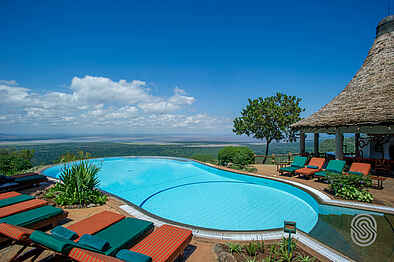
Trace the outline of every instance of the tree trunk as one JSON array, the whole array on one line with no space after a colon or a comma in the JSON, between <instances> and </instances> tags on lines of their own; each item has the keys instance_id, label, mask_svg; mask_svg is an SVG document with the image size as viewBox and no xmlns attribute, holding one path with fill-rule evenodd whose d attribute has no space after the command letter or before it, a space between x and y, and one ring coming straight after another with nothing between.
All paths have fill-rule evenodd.
<instances>
[{"instance_id":1,"label":"tree trunk","mask_svg":"<svg viewBox=\"0 0 394 262\"><path fill-rule=\"evenodd\" d=\"M267 141L265 155L264 157L263 164L265 164L267 157L269 149L269 144L271 143Z\"/></svg>"}]
</instances>

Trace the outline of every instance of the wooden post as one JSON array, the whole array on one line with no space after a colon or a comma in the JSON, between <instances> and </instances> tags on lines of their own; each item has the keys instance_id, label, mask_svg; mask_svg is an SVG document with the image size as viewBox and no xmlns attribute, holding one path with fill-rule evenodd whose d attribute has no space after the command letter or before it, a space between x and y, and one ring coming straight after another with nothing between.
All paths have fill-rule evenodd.
<instances>
[{"instance_id":1,"label":"wooden post","mask_svg":"<svg viewBox=\"0 0 394 262\"><path fill-rule=\"evenodd\" d=\"M314 155L317 157L319 157L319 133L314 133Z\"/></svg>"},{"instance_id":2,"label":"wooden post","mask_svg":"<svg viewBox=\"0 0 394 262\"><path fill-rule=\"evenodd\" d=\"M343 133L340 129L341 128L337 128L336 131L336 159L341 160L345 159L344 158L343 147L344 138Z\"/></svg>"},{"instance_id":3,"label":"wooden post","mask_svg":"<svg viewBox=\"0 0 394 262\"><path fill-rule=\"evenodd\" d=\"M360 133L355 133L355 155L357 158L360 157Z\"/></svg>"},{"instance_id":4,"label":"wooden post","mask_svg":"<svg viewBox=\"0 0 394 262\"><path fill-rule=\"evenodd\" d=\"M300 154L304 154L305 152L305 134L302 130L300 133Z\"/></svg>"}]
</instances>

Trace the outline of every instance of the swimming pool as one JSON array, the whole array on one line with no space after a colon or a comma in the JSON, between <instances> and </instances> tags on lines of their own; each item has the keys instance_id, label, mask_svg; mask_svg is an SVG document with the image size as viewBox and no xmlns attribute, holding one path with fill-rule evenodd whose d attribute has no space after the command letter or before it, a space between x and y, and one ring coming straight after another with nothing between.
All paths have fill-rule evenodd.
<instances>
[{"instance_id":1,"label":"swimming pool","mask_svg":"<svg viewBox=\"0 0 394 262\"><path fill-rule=\"evenodd\" d=\"M299 188L274 180L244 175L217 169L190 160L144 157L119 157L90 160L102 166L99 176L101 180L100 188L126 200L152 214L168 220L199 227L221 230L248 231L277 229L282 228L284 220L297 221L297 227L321 242L339 251L357 261L393 261L394 251L394 215L351 208L320 204L310 195ZM373 217L377 224L376 239L370 246L361 247L351 239L352 220L359 215L368 215ZM48 176L57 178L63 165L59 165L46 169L43 173Z\"/></svg>"},{"instance_id":2,"label":"swimming pool","mask_svg":"<svg viewBox=\"0 0 394 262\"><path fill-rule=\"evenodd\" d=\"M297 221L297 227L306 232L311 231L318 219L318 203L307 193L297 188L287 184L267 179L243 175L213 168L193 161L160 158L120 157L91 160L102 166L99 175L101 181L100 188L124 199L157 216L173 221L198 227L222 230L244 231L282 228L284 220ZM62 164L45 170L43 174L55 178L59 175Z\"/></svg>"}]
</instances>

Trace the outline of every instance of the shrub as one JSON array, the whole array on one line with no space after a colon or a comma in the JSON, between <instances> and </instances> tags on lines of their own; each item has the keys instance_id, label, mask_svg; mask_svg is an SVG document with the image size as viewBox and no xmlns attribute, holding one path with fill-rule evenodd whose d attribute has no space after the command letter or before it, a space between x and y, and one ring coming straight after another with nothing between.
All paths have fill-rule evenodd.
<instances>
[{"instance_id":1,"label":"shrub","mask_svg":"<svg viewBox=\"0 0 394 262\"><path fill-rule=\"evenodd\" d=\"M328 190L333 194L344 199L351 200L357 200L363 202L370 202L374 199L371 193L364 189L366 187L371 186L372 182L369 176L357 175L345 175L341 174L329 173L328 178L330 182Z\"/></svg>"},{"instance_id":2,"label":"shrub","mask_svg":"<svg viewBox=\"0 0 394 262\"><path fill-rule=\"evenodd\" d=\"M11 151L6 149L2 149L0 152L0 174L6 175L11 176L9 175L14 175L18 173L22 173L22 172L32 168L33 166L31 161L33 156L34 151L27 150Z\"/></svg>"},{"instance_id":3,"label":"shrub","mask_svg":"<svg viewBox=\"0 0 394 262\"><path fill-rule=\"evenodd\" d=\"M239 244L230 242L226 244L228 245L227 246L230 252L233 253L240 253L242 250L242 246Z\"/></svg>"},{"instance_id":4,"label":"shrub","mask_svg":"<svg viewBox=\"0 0 394 262\"><path fill-rule=\"evenodd\" d=\"M45 196L49 198L53 198L57 205L73 205L78 204L86 207L89 204L104 204L108 198L104 194L97 189L99 182L97 175L100 169L101 168L92 163L86 160L64 166L59 177L60 182L50 189Z\"/></svg>"},{"instance_id":5,"label":"shrub","mask_svg":"<svg viewBox=\"0 0 394 262\"><path fill-rule=\"evenodd\" d=\"M248 165L254 163L255 159L255 155L253 151L247 147L235 147L231 146L229 147L225 147L219 151L218 156L219 165L226 166L230 163L232 163L236 166L243 168Z\"/></svg>"},{"instance_id":6,"label":"shrub","mask_svg":"<svg viewBox=\"0 0 394 262\"><path fill-rule=\"evenodd\" d=\"M197 160L202 162L215 163L216 163L216 160L214 156L206 154L195 154L191 156L192 159Z\"/></svg>"}]
</instances>

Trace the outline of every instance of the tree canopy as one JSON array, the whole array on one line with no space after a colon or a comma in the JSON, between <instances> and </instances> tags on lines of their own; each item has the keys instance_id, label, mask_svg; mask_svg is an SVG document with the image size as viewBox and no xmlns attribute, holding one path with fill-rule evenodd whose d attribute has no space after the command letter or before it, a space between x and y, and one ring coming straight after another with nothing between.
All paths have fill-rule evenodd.
<instances>
[{"instance_id":1,"label":"tree canopy","mask_svg":"<svg viewBox=\"0 0 394 262\"><path fill-rule=\"evenodd\" d=\"M241 117L234 118L233 125L233 132L238 135L243 135L252 136L258 139L265 139L267 144L266 147L266 155L268 154L269 144L274 140L279 141L283 139L287 139L290 141L295 141L295 135L294 131L290 129L290 125L300 120L301 120L300 114L306 109L300 107L301 98L280 93L276 93L276 95L274 96L264 98L260 97L256 99L248 99L249 104L241 112Z\"/></svg>"},{"instance_id":2,"label":"tree canopy","mask_svg":"<svg viewBox=\"0 0 394 262\"><path fill-rule=\"evenodd\" d=\"M14 175L18 173L18 172L22 172L27 170L33 167L31 160L33 156L34 152L35 151L25 150L13 151L5 149L1 149L0 152L0 174L5 175Z\"/></svg>"}]
</instances>

